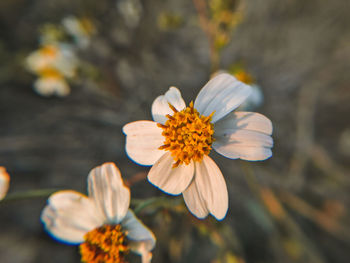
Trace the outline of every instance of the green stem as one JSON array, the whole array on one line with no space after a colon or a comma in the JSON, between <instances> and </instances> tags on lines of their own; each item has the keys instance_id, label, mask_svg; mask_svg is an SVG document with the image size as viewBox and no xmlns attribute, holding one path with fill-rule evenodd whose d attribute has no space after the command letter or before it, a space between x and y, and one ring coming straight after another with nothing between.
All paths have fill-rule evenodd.
<instances>
[{"instance_id":1,"label":"green stem","mask_svg":"<svg viewBox=\"0 0 350 263\"><path fill-rule=\"evenodd\" d=\"M37 189L35 190L30 190L22 192L18 192L9 194L0 202L3 202L16 201L25 199L34 198L46 197L59 190L60 189Z\"/></svg>"},{"instance_id":2,"label":"green stem","mask_svg":"<svg viewBox=\"0 0 350 263\"><path fill-rule=\"evenodd\" d=\"M136 214L140 213L141 211L150 206L167 208L175 206L180 204L181 199L173 199L162 197L153 197L155 198L151 198L144 200L132 200L132 204L133 203L137 206L133 210L135 213Z\"/></svg>"}]
</instances>

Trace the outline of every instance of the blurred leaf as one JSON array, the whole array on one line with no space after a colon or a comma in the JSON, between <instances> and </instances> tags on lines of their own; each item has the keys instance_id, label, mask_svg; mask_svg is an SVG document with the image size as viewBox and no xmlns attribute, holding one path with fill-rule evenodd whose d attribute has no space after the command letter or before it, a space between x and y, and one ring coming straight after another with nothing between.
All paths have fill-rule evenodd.
<instances>
[{"instance_id":1,"label":"blurred leaf","mask_svg":"<svg viewBox=\"0 0 350 263\"><path fill-rule=\"evenodd\" d=\"M167 12L163 12L159 14L157 22L158 26L161 30L167 31L177 29L181 27L183 25L184 21L183 17L179 15Z\"/></svg>"},{"instance_id":2,"label":"blurred leaf","mask_svg":"<svg viewBox=\"0 0 350 263\"><path fill-rule=\"evenodd\" d=\"M248 200L246 206L248 210L255 220L265 231L269 233L273 231L274 228L273 223L269 215L268 215L260 204L253 200Z\"/></svg>"}]
</instances>

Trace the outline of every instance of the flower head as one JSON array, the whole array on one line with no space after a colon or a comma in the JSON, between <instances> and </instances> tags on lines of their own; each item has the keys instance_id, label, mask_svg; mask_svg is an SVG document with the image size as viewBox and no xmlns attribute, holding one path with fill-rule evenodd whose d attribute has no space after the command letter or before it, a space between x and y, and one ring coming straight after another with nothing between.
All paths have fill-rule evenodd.
<instances>
[{"instance_id":1,"label":"flower head","mask_svg":"<svg viewBox=\"0 0 350 263\"><path fill-rule=\"evenodd\" d=\"M2 200L6 195L9 188L10 177L6 171L6 169L4 167L0 166L0 200Z\"/></svg>"},{"instance_id":2,"label":"flower head","mask_svg":"<svg viewBox=\"0 0 350 263\"><path fill-rule=\"evenodd\" d=\"M74 39L79 47L83 48L87 48L90 42L90 37L95 33L96 29L92 21L87 18L78 18L73 16L69 16L65 18L64 18L62 22L63 27L64 27L68 34L70 34Z\"/></svg>"},{"instance_id":3,"label":"flower head","mask_svg":"<svg viewBox=\"0 0 350 263\"><path fill-rule=\"evenodd\" d=\"M44 74L49 70L54 70L58 72L65 77L71 78L75 76L78 62L76 57L71 46L66 44L50 44L42 46L39 50L37 50L31 53L26 59L27 68L32 72L40 76Z\"/></svg>"},{"instance_id":4,"label":"flower head","mask_svg":"<svg viewBox=\"0 0 350 263\"><path fill-rule=\"evenodd\" d=\"M270 120L261 114L249 112L231 112L247 99L251 92L251 87L239 81L229 74L223 73L217 75L204 86L193 103L186 107L179 90L172 86L164 95L160 96L153 102L152 109L153 121L138 121L127 124L123 127L123 131L126 135L126 150L130 158L141 165L153 165L148 175L148 180L165 192L174 195L183 194L185 202L190 211L199 218L204 218L210 213L219 220L225 217L228 207L228 194L225 181L220 170L213 160L208 156L212 149L231 159L240 159L252 161L264 160L272 156L271 150L273 143L271 136L272 132L272 125Z\"/></svg>"},{"instance_id":5,"label":"flower head","mask_svg":"<svg viewBox=\"0 0 350 263\"><path fill-rule=\"evenodd\" d=\"M62 97L67 96L70 92L70 87L64 77L71 78L75 77L78 61L70 45L60 44L46 44L36 51L31 53L26 60L27 69L39 76L33 85L36 92L43 96L47 96L56 95Z\"/></svg>"},{"instance_id":6,"label":"flower head","mask_svg":"<svg viewBox=\"0 0 350 263\"><path fill-rule=\"evenodd\" d=\"M88 176L88 187L89 197L77 192L69 190L56 192L48 198L48 203L42 212L41 219L46 229L52 236L61 241L73 244L80 244L80 250L82 258L82 262L91 263L101 263L99 262L112 263L125 262L125 256L130 250L142 256L143 263L150 262L151 256L150 252L153 248L155 244L155 238L152 232L137 219L133 212L129 209L130 195L129 189L124 185L118 168L112 163L106 163L93 169Z\"/></svg>"}]
</instances>

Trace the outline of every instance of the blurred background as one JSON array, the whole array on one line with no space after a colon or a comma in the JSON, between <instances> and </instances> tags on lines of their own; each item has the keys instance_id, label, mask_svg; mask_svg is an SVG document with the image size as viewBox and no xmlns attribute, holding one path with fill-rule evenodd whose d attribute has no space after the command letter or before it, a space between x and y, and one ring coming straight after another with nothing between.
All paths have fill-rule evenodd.
<instances>
[{"instance_id":1,"label":"blurred background","mask_svg":"<svg viewBox=\"0 0 350 263\"><path fill-rule=\"evenodd\" d=\"M98 0L0 0L0 165L5 166L12 179L8 197L0 203L0 263L80 262L79 248L56 242L44 231L39 218L51 189L73 189L86 193L86 177L92 168L107 161L115 162L130 186L132 197L138 200L155 197L169 197L170 205L155 204L139 211L138 215L157 235L157 245L153 252L153 262L267 263L310 262L349 262L350 244L350 218L348 209L350 201L350 124L350 73L350 2L346 0L286 0L242 1L228 0ZM149 168L140 166L128 159L124 150L125 138L121 130L126 123L137 120L150 120L152 101L171 86L177 86L188 104L193 98L216 70L225 70L255 87L256 92L244 109L262 113L272 120L274 145L272 158L261 163L227 159L215 153L211 154L221 169L226 180L230 197L228 215L219 223L213 218L198 220L187 211L181 197L167 196L147 182L146 177ZM23 199L19 193L38 189L50 189L31 193L32 197ZM140 262L140 258L130 255L129 262Z\"/></svg>"}]
</instances>

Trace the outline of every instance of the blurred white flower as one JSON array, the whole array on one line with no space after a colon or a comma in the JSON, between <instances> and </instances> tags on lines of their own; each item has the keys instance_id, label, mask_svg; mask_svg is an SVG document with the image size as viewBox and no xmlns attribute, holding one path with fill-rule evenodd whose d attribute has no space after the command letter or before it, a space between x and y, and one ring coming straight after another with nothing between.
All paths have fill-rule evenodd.
<instances>
[{"instance_id":1,"label":"blurred white flower","mask_svg":"<svg viewBox=\"0 0 350 263\"><path fill-rule=\"evenodd\" d=\"M251 85L252 91L250 96L240 105L238 109L241 110L253 110L259 107L263 104L264 100L264 98L263 93L261 89L258 85Z\"/></svg>"},{"instance_id":2,"label":"blurred white flower","mask_svg":"<svg viewBox=\"0 0 350 263\"><path fill-rule=\"evenodd\" d=\"M7 193L9 188L10 178L9 174L7 173L5 168L1 166L0 167L0 200L1 200L5 197Z\"/></svg>"},{"instance_id":3,"label":"blurred white flower","mask_svg":"<svg viewBox=\"0 0 350 263\"><path fill-rule=\"evenodd\" d=\"M75 41L80 48L87 48L90 42L91 34L92 36L95 32L95 27L91 21L90 19L84 18L79 19L73 16L69 16L65 18L64 18L62 22L63 26L67 32L69 34L73 37Z\"/></svg>"},{"instance_id":4,"label":"blurred white flower","mask_svg":"<svg viewBox=\"0 0 350 263\"><path fill-rule=\"evenodd\" d=\"M93 169L88 176L88 187L89 197L71 190L55 192L48 200L48 203L41 215L41 219L44 224L47 231L55 238L61 241L73 244L80 244L80 250L82 258L82 262L97 263L102 262L125 262L124 257L130 250L142 256L142 263L150 262L151 258L151 250L154 248L156 240L152 232L137 219L133 212L129 209L130 197L130 191L124 184L119 169L112 163L106 163Z\"/></svg>"},{"instance_id":5,"label":"blurred white flower","mask_svg":"<svg viewBox=\"0 0 350 263\"><path fill-rule=\"evenodd\" d=\"M117 3L117 7L126 24L131 28L135 28L139 23L140 22L143 9L140 0L118 0Z\"/></svg>"},{"instance_id":6,"label":"blurred white flower","mask_svg":"<svg viewBox=\"0 0 350 263\"><path fill-rule=\"evenodd\" d=\"M68 84L65 80L60 74L53 72L49 74L44 74L35 81L33 86L35 91L40 95L47 97L49 96L56 95L62 97L69 95L70 91L70 88Z\"/></svg>"},{"instance_id":7,"label":"blurred white flower","mask_svg":"<svg viewBox=\"0 0 350 263\"><path fill-rule=\"evenodd\" d=\"M42 47L38 50L33 52L28 56L26 60L27 68L32 72L40 75L44 71L50 69L54 69L60 72L64 76L70 78L75 76L77 67L78 61L75 55L71 46L67 44L62 44L58 45L46 45Z\"/></svg>"},{"instance_id":8,"label":"blurred white flower","mask_svg":"<svg viewBox=\"0 0 350 263\"><path fill-rule=\"evenodd\" d=\"M247 72L241 68L237 68L239 69L236 69L233 75L240 81L246 84L251 86L252 91L249 97L240 105L238 109L241 110L253 110L257 108L263 104L264 98L263 93L260 87L256 84L255 83L254 78Z\"/></svg>"},{"instance_id":9,"label":"blurred white flower","mask_svg":"<svg viewBox=\"0 0 350 263\"><path fill-rule=\"evenodd\" d=\"M199 93L194 103L192 101L187 109L178 88L171 87L163 96L159 96L153 103L152 108L153 121L138 121L127 124L123 127L123 131L126 135L126 151L130 158L141 165L153 165L148 175L148 180L165 192L174 195L183 194L185 202L190 211L199 218L205 218L209 213L220 220L224 218L228 209L228 194L225 181L219 168L208 155L213 148L219 153L231 159L240 159L252 161L264 160L272 156L271 149L273 145L272 135L272 125L269 119L259 113L247 112L231 112L239 106L251 93L251 87L239 81L231 75L225 73L217 75L206 84Z\"/></svg>"}]
</instances>

